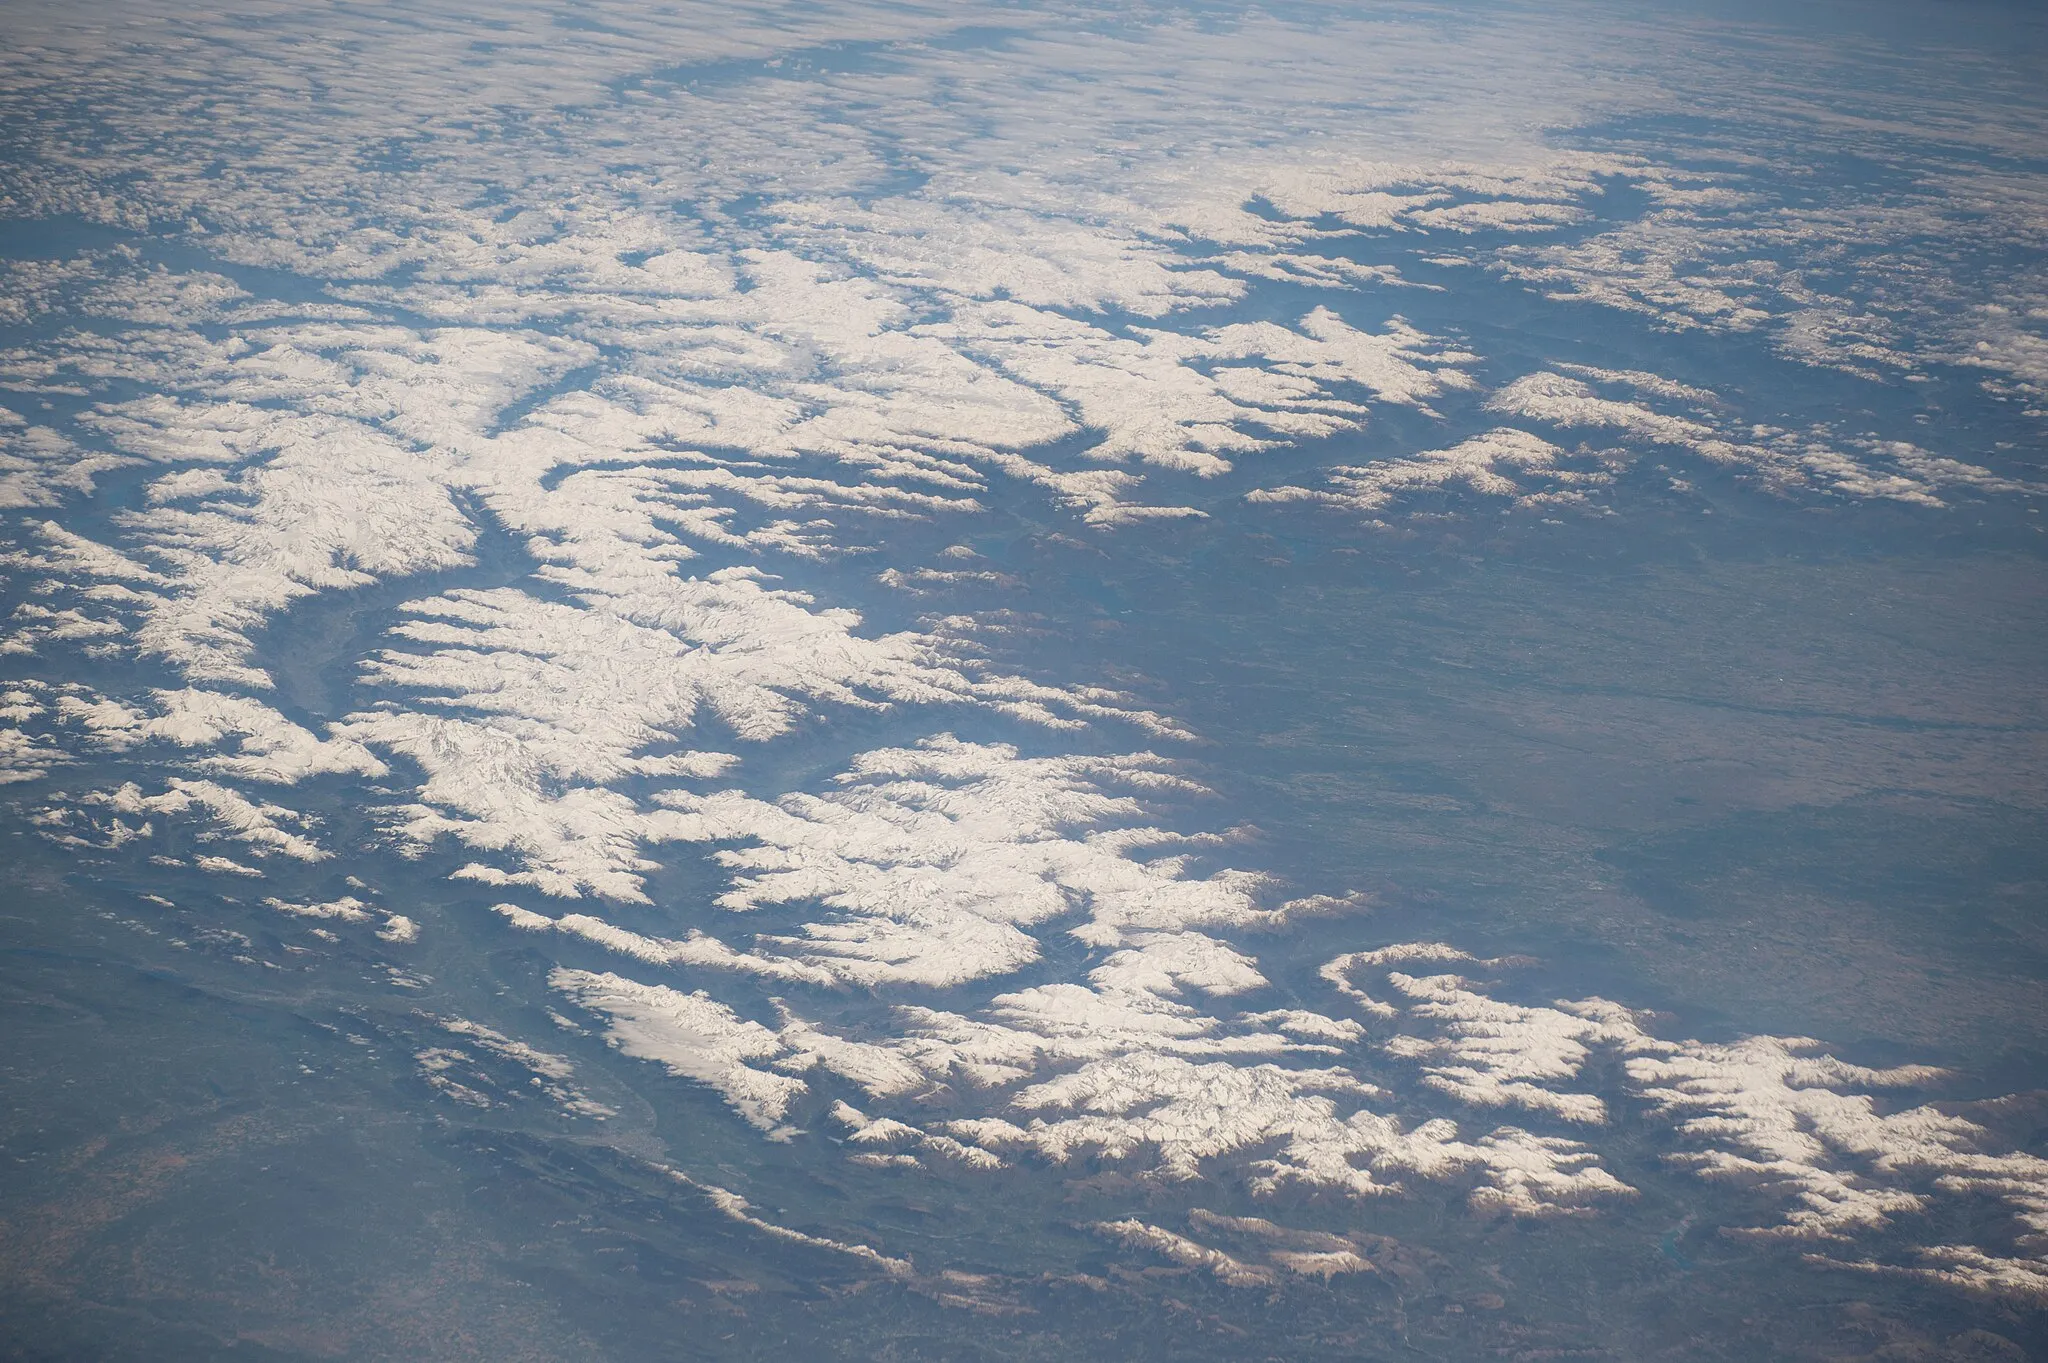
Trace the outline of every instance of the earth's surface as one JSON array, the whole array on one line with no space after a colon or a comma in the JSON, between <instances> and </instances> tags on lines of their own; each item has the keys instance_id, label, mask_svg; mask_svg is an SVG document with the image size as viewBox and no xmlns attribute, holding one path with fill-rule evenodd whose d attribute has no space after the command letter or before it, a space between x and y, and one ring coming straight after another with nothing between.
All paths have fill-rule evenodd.
<instances>
[{"instance_id":1,"label":"earth's surface","mask_svg":"<svg viewBox=\"0 0 2048 1363\"><path fill-rule=\"evenodd\" d=\"M2048 1356L2048 467L2048 31L2033 7L1986 4L1221 4L85 3L0 12L0 1087L0 1357L16 1359L2019 1359Z\"/></svg>"}]
</instances>

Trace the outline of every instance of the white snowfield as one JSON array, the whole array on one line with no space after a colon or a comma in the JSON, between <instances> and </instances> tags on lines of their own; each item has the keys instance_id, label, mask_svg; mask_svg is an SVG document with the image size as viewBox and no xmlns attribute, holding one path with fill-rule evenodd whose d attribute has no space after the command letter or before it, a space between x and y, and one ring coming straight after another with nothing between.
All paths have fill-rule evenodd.
<instances>
[{"instance_id":1,"label":"white snowfield","mask_svg":"<svg viewBox=\"0 0 2048 1363\"><path fill-rule=\"evenodd\" d=\"M81 680L11 684L0 706L0 783L40 782L82 761L132 763L136 779L45 801L42 831L106 853L172 826L269 866L363 857L322 841L321 791L368 789L382 854L458 849L457 880L503 897L493 929L612 968L555 967L548 984L626 1055L713 1090L767 1137L844 1140L850 1157L903 1169L1124 1161L1163 1178L1380 1198L1436 1186L1498 1215L1593 1216L1634 1192L1601 1159L1618 1101L1669 1124L1690 1172L1767 1191L1784 1209L1756 1233L1809 1239L1834 1260L1997 1292L2048 1294L2048 1164L1911 1095L1938 1075L1850 1066L1800 1038L1713 1044L1657 1036L1618 1002L1527 1000L1503 963L1431 942L1338 957L1297 994L1276 988L1260 936L1352 907L1226 865L1236 832L1202 825L1185 726L1163 705L1046 665L1007 639L1002 575L958 566L998 501L1035 498L1078 554L1095 535L1284 503L1387 522L1452 498L1593 514L1642 463L1737 472L1764 496L1890 499L1928 510L2046 491L1930 434L1814 424L1675 376L1488 355L1460 328L1435 334L1407 314L1466 280L1749 344L1770 363L1892 382L1963 364L2002 402L2048 406L2048 294L1972 270L1985 243L2042 239L2040 213L1958 158L1923 167L1928 182L1973 189L1968 213L1825 190L1797 212L1739 158L1679 160L1570 130L1642 106L1728 113L1727 94L1684 77L1665 33L1567 30L1535 9L1433 23L1343 13L1095 31L1064 18L991 54L937 41L1009 10L819 6L795 16L621 3L587 33L491 6L435 8L396 34L354 10L328 15L354 46L288 42L296 10L257 4L263 23L107 4L130 28L118 50L18 14L0 51L0 109L31 149L1 189L9 209L171 237L216 268L165 265L131 244L5 267L9 322L38 329L0 354L0 385L75 407L0 411L6 571L29 588L0 650ZM1103 1235L1241 1286L1365 1270L1363 1241L1213 1215L1184 1235L1129 1218ZM354 697L327 723L295 702L268 632L305 606L373 598L385 612L373 643L324 661ZM551 1051L459 1019L417 1061L434 1091L488 1105L478 1065L517 1065L570 1110L602 1115ZM1960 1197L2002 1199L2020 1236L1880 1262L1857 1237ZM848 715L888 715L908 737L851 754L831 776L774 789L769 761ZM338 892L263 901L278 914L377 928L391 948L434 942L432 906L395 911ZM654 874L706 858L723 879L713 906L655 934ZM852 36L890 48L891 70L777 74L776 54ZM1918 293L1819 268L1842 255L1912 259ZM850 584L879 582L949 614L862 613ZM660 75L680 52L746 72L731 86ZM161 682L111 696L82 680L112 659ZM1337 437L1343 463L1276 474L1306 443ZM871 995L889 1025L835 1026L838 1002ZM168 107L157 92L187 78L216 94L204 108ZM1797 103L1795 51L1757 75ZM727 1216L783 1234L727 1191L703 1189ZM1617 188L1649 205L1626 221L1600 216ZM235 877L266 870L208 852L191 864ZM1611 1058L1624 1087L1599 1094L1585 1075Z\"/></svg>"}]
</instances>

